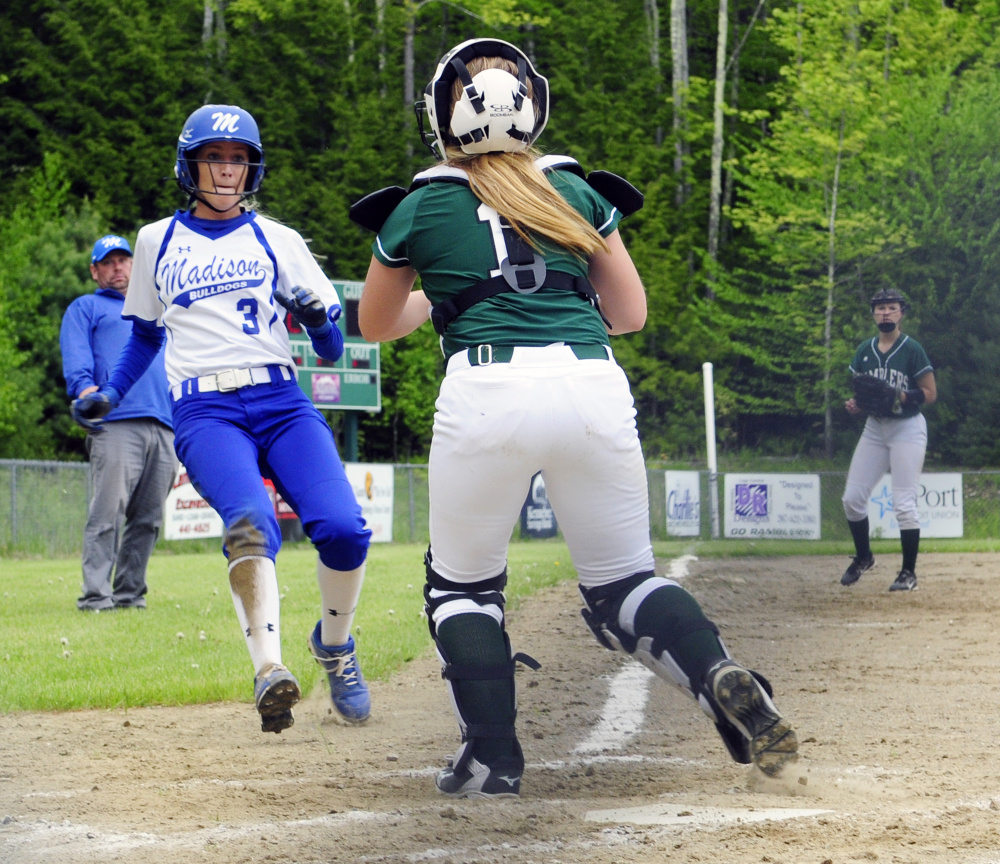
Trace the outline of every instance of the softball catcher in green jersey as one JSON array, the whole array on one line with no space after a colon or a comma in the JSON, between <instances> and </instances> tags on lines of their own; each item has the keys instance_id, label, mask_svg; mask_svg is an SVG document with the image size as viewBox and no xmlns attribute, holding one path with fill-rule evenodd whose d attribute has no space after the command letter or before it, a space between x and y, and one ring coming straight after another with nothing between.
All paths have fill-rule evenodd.
<instances>
[{"instance_id":1,"label":"softball catcher in green jersey","mask_svg":"<svg viewBox=\"0 0 1000 864\"><path fill-rule=\"evenodd\" d=\"M849 369L854 377L856 395L846 401L845 407L850 414L868 414L864 428L852 458L842 501L855 546L855 556L841 578L841 585L853 585L875 562L869 542L868 500L875 486L887 471L891 472L893 509L900 528L903 565L889 591L911 591L917 588L915 569L920 537L920 526L917 501L927 442L927 425L920 406L936 402L937 390L933 368L923 347L901 331L901 322L909 306L902 294L894 289L886 289L875 294L869 302L879 334L859 345ZM866 377L877 378L891 394L887 401L868 395L877 389L866 385Z\"/></svg>"},{"instance_id":2,"label":"softball catcher in green jersey","mask_svg":"<svg viewBox=\"0 0 1000 864\"><path fill-rule=\"evenodd\" d=\"M548 117L548 84L521 50L497 39L473 39L445 54L424 94L429 144L442 163L417 175L408 190L395 187L372 194L353 206L352 219L378 232L359 308L361 333L371 341L395 340L431 320L446 358L446 373L437 401L429 463L431 544L425 557L425 607L462 736L461 747L435 780L438 790L452 797L504 797L518 795L525 761L515 730L514 662L538 668L530 656L512 653L504 622L507 548L532 478L540 470L580 580L584 618L604 647L628 652L694 698L715 724L733 758L775 776L797 755L797 736L775 707L767 680L732 660L697 601L676 582L656 575L650 539L646 473L629 385L611 350L608 335L640 330L646 319L645 289L616 228L621 218L641 207L642 195L623 180L603 171L585 175L574 159L538 155L531 147Z\"/></svg>"}]
</instances>

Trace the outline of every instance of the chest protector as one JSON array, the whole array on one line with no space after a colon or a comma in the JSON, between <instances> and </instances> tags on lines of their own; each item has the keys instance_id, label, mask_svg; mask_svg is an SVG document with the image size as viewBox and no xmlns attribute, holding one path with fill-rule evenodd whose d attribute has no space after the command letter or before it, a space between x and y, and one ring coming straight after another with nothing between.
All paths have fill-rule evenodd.
<instances>
[{"instance_id":1,"label":"chest protector","mask_svg":"<svg viewBox=\"0 0 1000 864\"><path fill-rule=\"evenodd\" d=\"M558 271L547 271L544 260L505 222L502 229L508 256L501 264L501 274L481 281L446 299L432 309L431 320L437 334L443 335L452 321L476 304L491 297L508 292L531 294L543 288L572 291L582 296L593 306L610 330L610 324L600 310L598 294L587 278ZM350 207L349 217L357 224L377 233L391 213L409 193L432 182L450 182L469 185L464 171L443 166L435 167L416 175L408 190L398 186L387 187L369 194ZM541 171L569 170L581 177L596 191L627 217L643 206L643 194L621 177L607 171L595 171L585 175L579 163L566 156L546 156L536 162Z\"/></svg>"}]
</instances>

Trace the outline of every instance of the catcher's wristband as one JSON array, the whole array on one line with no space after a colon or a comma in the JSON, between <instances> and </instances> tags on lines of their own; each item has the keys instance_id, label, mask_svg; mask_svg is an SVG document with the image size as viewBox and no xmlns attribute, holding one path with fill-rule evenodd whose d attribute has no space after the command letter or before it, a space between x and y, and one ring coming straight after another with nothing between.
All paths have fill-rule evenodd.
<instances>
[{"instance_id":1,"label":"catcher's wristband","mask_svg":"<svg viewBox=\"0 0 1000 864\"><path fill-rule=\"evenodd\" d=\"M920 387L916 387L905 390L907 404L920 405L924 403L926 399L926 394Z\"/></svg>"}]
</instances>

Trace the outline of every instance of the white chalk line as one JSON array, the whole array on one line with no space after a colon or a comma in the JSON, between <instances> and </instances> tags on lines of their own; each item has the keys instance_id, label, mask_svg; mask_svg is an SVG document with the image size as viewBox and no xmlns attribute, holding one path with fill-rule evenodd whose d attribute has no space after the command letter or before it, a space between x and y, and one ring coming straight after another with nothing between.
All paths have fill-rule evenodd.
<instances>
[{"instance_id":1,"label":"white chalk line","mask_svg":"<svg viewBox=\"0 0 1000 864\"><path fill-rule=\"evenodd\" d=\"M714 828L729 824L768 821L777 821L828 814L834 811L823 809L780 808L761 809L697 807L670 802L637 807L590 811L584 815L585 820L592 822L624 823L653 826Z\"/></svg>"},{"instance_id":2,"label":"white chalk line","mask_svg":"<svg viewBox=\"0 0 1000 864\"><path fill-rule=\"evenodd\" d=\"M575 746L573 753L603 753L623 749L641 730L644 722L645 710L649 695L649 684L656 675L634 660L622 667L611 682L608 695L597 724L586 740ZM669 569L669 578L679 582L686 577L690 563L698 559L692 555L684 555L672 560Z\"/></svg>"}]
</instances>

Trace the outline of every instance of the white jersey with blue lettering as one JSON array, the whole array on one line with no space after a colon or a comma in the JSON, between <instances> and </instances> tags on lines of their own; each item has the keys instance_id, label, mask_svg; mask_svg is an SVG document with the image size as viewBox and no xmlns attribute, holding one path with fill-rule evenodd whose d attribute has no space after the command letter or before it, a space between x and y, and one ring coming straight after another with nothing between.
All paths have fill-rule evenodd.
<instances>
[{"instance_id":1,"label":"white jersey with blue lettering","mask_svg":"<svg viewBox=\"0 0 1000 864\"><path fill-rule=\"evenodd\" d=\"M197 218L187 211L179 211L172 216L141 228L136 241L131 279L122 314L125 318L146 320L167 328L165 363L169 385L226 370L278 364L294 369L283 308L273 299L276 288L289 295L296 286L306 287L318 295L326 308L341 305L336 290L321 269L301 236L294 230L249 210L234 219L218 221Z\"/></svg>"}]
</instances>

